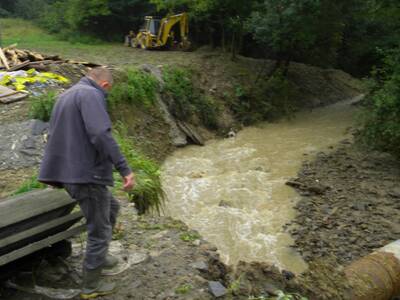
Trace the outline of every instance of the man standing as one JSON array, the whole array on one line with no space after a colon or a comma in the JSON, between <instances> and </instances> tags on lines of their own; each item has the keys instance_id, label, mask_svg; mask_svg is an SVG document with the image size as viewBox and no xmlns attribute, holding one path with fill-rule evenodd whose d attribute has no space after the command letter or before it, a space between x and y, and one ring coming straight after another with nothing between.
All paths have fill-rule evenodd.
<instances>
[{"instance_id":1,"label":"man standing","mask_svg":"<svg viewBox=\"0 0 400 300\"><path fill-rule=\"evenodd\" d=\"M94 68L74 86L61 94L53 110L50 122L48 141L39 174L39 181L55 186L65 188L72 198L77 200L86 219L88 236L85 259L83 265L83 284L81 298L87 299L111 293L114 289L114 285L100 282L101 269L113 267L117 264L117 259L107 254L112 235L112 230L115 224L119 209L119 205L108 190L107 186L113 186L113 167L115 167L123 178L125 191L134 187L134 176L111 133L111 122L106 109L106 92L112 88L113 80L111 72L105 68Z\"/></svg>"}]
</instances>

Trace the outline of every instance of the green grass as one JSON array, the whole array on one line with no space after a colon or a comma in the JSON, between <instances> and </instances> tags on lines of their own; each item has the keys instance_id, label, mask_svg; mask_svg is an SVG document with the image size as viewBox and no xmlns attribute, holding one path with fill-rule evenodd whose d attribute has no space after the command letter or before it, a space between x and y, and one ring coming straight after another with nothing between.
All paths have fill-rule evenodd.
<instances>
[{"instance_id":1,"label":"green grass","mask_svg":"<svg viewBox=\"0 0 400 300\"><path fill-rule=\"evenodd\" d=\"M198 239L202 237L197 233L195 232L185 232L180 235L180 239L183 241L188 242L193 242Z\"/></svg>"},{"instance_id":2,"label":"green grass","mask_svg":"<svg viewBox=\"0 0 400 300\"><path fill-rule=\"evenodd\" d=\"M37 180L37 175L33 176L29 179L22 183L22 184L13 194L13 195L17 195L25 193L38 189L42 189L46 188L46 185L41 183Z\"/></svg>"},{"instance_id":3,"label":"green grass","mask_svg":"<svg viewBox=\"0 0 400 300\"><path fill-rule=\"evenodd\" d=\"M180 286L175 289L175 293L177 294L181 294L182 295L186 294L192 290L193 288L193 286L189 284L184 284Z\"/></svg>"},{"instance_id":4,"label":"green grass","mask_svg":"<svg viewBox=\"0 0 400 300\"><path fill-rule=\"evenodd\" d=\"M33 98L30 103L30 116L34 119L38 119L47 122L50 120L51 114L56 101L56 96L57 96L56 92L52 91L51 91L46 94Z\"/></svg>"},{"instance_id":5,"label":"green grass","mask_svg":"<svg viewBox=\"0 0 400 300\"><path fill-rule=\"evenodd\" d=\"M129 200L134 203L139 214L144 214L150 212L161 213L165 199L165 195L162 188L160 176L161 174L160 169L158 164L137 151L132 139L128 136L126 127L122 123L118 123L114 131L114 136L121 150L135 174L136 185L134 189L128 193ZM117 173L115 176L116 182L115 190L120 190L122 187L122 182L120 177Z\"/></svg>"},{"instance_id":6,"label":"green grass","mask_svg":"<svg viewBox=\"0 0 400 300\"><path fill-rule=\"evenodd\" d=\"M193 75L191 70L187 68L177 67L168 67L163 70L163 78L165 83L164 88L164 93L168 96L173 99L173 103L169 107L172 112L178 119L187 121L191 119L194 115L198 116L202 123L207 127L213 129L217 129L217 120L220 109L219 107L212 97L204 95L200 90L195 88L193 82Z\"/></svg>"},{"instance_id":7,"label":"green grass","mask_svg":"<svg viewBox=\"0 0 400 300\"><path fill-rule=\"evenodd\" d=\"M123 71L120 75L108 98L108 102L111 109L115 109L118 104L123 102L143 107L148 108L153 106L156 98L156 94L158 85L156 78L150 74L133 68L128 68Z\"/></svg>"}]
</instances>

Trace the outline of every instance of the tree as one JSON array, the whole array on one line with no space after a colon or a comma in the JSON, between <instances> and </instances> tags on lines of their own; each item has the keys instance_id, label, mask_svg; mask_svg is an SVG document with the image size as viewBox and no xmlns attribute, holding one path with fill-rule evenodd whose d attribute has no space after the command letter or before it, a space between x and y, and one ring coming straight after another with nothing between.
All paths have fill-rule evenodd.
<instances>
[{"instance_id":1,"label":"tree","mask_svg":"<svg viewBox=\"0 0 400 300\"><path fill-rule=\"evenodd\" d=\"M262 45L265 50L265 56L276 58L276 65L268 75L270 76L282 67L284 76L287 72L290 61L299 57L309 50L311 46L315 44L316 35L312 28L314 18L318 11L319 5L319 0L268 0L261 4L258 8L252 15L247 25L249 29L253 34L255 40Z\"/></svg>"}]
</instances>

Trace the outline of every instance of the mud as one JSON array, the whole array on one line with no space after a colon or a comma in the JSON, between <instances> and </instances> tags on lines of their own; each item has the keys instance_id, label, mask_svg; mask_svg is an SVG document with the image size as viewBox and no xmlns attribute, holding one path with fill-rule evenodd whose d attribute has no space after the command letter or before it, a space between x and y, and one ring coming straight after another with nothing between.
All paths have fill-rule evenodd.
<instances>
[{"instance_id":1,"label":"mud","mask_svg":"<svg viewBox=\"0 0 400 300\"><path fill-rule=\"evenodd\" d=\"M298 214L292 225L291 233L295 239L295 247L300 250L306 260L318 258L334 257L342 265L347 265L352 261L356 260L391 242L400 238L400 225L398 221L400 206L400 189L398 185L400 178L400 166L398 161L389 154L365 150L355 145L352 141L346 140L330 153L319 153L315 160L305 162L297 177L287 183L296 188L303 197L296 207Z\"/></svg>"}]
</instances>

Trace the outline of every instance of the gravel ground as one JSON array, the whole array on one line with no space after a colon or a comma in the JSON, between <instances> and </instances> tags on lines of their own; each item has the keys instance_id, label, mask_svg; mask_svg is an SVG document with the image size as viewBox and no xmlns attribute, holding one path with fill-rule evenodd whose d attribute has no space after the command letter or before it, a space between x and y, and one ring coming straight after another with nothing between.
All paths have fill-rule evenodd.
<instances>
[{"instance_id":1,"label":"gravel ground","mask_svg":"<svg viewBox=\"0 0 400 300\"><path fill-rule=\"evenodd\" d=\"M332 256L342 265L346 265L395 240L400 239L400 226L399 222L400 210L400 189L398 184L400 179L400 166L398 160L388 154L360 149L349 141L344 141L337 149L330 153L320 153L314 161L305 162L296 179L288 182L288 184L295 187L303 197L297 205L298 215L294 222L295 226L291 231L296 241L295 245L301 252L306 260Z\"/></svg>"}]
</instances>

